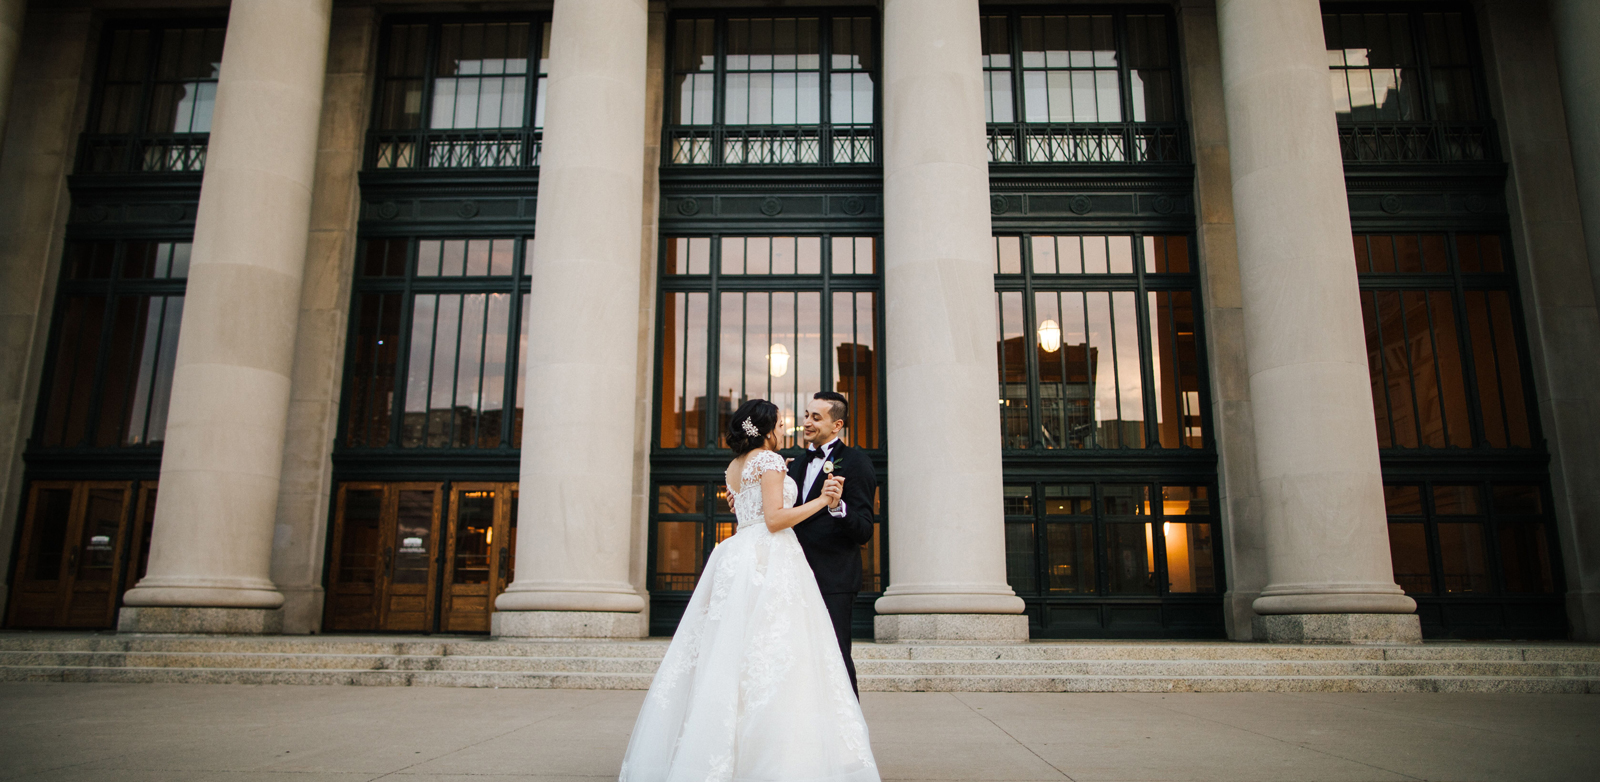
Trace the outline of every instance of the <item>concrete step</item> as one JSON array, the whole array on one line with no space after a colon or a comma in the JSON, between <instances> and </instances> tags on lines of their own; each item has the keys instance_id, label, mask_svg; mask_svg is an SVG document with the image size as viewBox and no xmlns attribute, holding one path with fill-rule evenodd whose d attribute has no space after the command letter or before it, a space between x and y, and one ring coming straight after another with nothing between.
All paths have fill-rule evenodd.
<instances>
[{"instance_id":1,"label":"concrete step","mask_svg":"<svg viewBox=\"0 0 1600 782\"><path fill-rule=\"evenodd\" d=\"M863 689L881 691L1119 691L1600 692L1600 645L1545 643L1445 643L1420 646L1306 646L1211 642L1038 642L1017 645L855 644L854 653ZM157 636L41 632L0 634L0 680L334 684L395 686L526 687L646 689L669 641L501 641L467 637L394 637L360 636L271 637Z\"/></svg>"}]
</instances>

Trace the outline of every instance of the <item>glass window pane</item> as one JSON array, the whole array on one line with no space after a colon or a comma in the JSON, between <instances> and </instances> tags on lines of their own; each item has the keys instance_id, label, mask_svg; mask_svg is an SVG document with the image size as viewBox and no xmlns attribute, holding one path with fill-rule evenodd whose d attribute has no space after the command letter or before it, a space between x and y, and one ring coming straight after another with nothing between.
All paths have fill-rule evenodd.
<instances>
[{"instance_id":1,"label":"glass window pane","mask_svg":"<svg viewBox=\"0 0 1600 782\"><path fill-rule=\"evenodd\" d=\"M72 490L68 488L38 489L34 494L33 523L27 553L27 561L21 566L26 579L33 581L55 581L61 577L62 556L67 545L67 533L72 505Z\"/></svg>"},{"instance_id":2,"label":"glass window pane","mask_svg":"<svg viewBox=\"0 0 1600 782\"><path fill-rule=\"evenodd\" d=\"M1432 594L1434 590L1430 569L1425 527L1420 523L1388 523L1388 536L1395 582L1408 594Z\"/></svg>"},{"instance_id":3,"label":"glass window pane","mask_svg":"<svg viewBox=\"0 0 1600 782\"><path fill-rule=\"evenodd\" d=\"M1025 359L1026 344L1022 331L1024 326L1022 293L1018 292L1003 292L998 295L997 319L1000 386L1000 399L1003 443L1006 448L1025 448L1029 447L1028 372Z\"/></svg>"},{"instance_id":4,"label":"glass window pane","mask_svg":"<svg viewBox=\"0 0 1600 782\"><path fill-rule=\"evenodd\" d=\"M1033 514L1032 487L1025 485L1005 485L1004 490L1004 513L1008 516L1026 516L1031 518Z\"/></svg>"},{"instance_id":5,"label":"glass window pane","mask_svg":"<svg viewBox=\"0 0 1600 782\"><path fill-rule=\"evenodd\" d=\"M342 585L357 584L372 584L376 582L379 552L380 522L383 491L376 489L347 490L344 500L344 513L341 526L340 555L338 566L337 582Z\"/></svg>"},{"instance_id":6,"label":"glass window pane","mask_svg":"<svg viewBox=\"0 0 1600 782\"><path fill-rule=\"evenodd\" d=\"M491 490L474 490L457 493L458 504L455 537L454 561L452 569L452 584L473 584L488 583L490 579L490 556L496 500L495 492Z\"/></svg>"},{"instance_id":7,"label":"glass window pane","mask_svg":"<svg viewBox=\"0 0 1600 782\"><path fill-rule=\"evenodd\" d=\"M832 356L835 362L836 391L846 396L849 406L847 429L850 442L858 447L877 448L879 443L878 357L876 351L876 292L844 293L833 294L832 329Z\"/></svg>"},{"instance_id":8,"label":"glass window pane","mask_svg":"<svg viewBox=\"0 0 1600 782\"><path fill-rule=\"evenodd\" d=\"M702 484L662 484L658 488L657 514L684 514L699 515L707 512L706 499L706 487Z\"/></svg>"},{"instance_id":9,"label":"glass window pane","mask_svg":"<svg viewBox=\"0 0 1600 782\"><path fill-rule=\"evenodd\" d=\"M1108 523L1103 526L1106 541L1107 583L1109 594L1153 594L1157 593L1155 575L1155 551L1153 543L1153 525L1149 523Z\"/></svg>"},{"instance_id":10,"label":"glass window pane","mask_svg":"<svg viewBox=\"0 0 1600 782\"><path fill-rule=\"evenodd\" d=\"M1386 485L1384 487L1387 514L1391 516L1400 515L1423 515L1420 487L1412 485Z\"/></svg>"},{"instance_id":11,"label":"glass window pane","mask_svg":"<svg viewBox=\"0 0 1600 782\"><path fill-rule=\"evenodd\" d=\"M1007 582L1017 594L1032 594L1038 591L1035 532L1033 522L1006 522L1005 527L1006 565Z\"/></svg>"},{"instance_id":12,"label":"glass window pane","mask_svg":"<svg viewBox=\"0 0 1600 782\"><path fill-rule=\"evenodd\" d=\"M435 491L401 490L398 494L398 506L395 551L391 581L395 584L428 584L433 556L433 525L435 509Z\"/></svg>"},{"instance_id":13,"label":"glass window pane","mask_svg":"<svg viewBox=\"0 0 1600 782\"><path fill-rule=\"evenodd\" d=\"M656 521L655 576L652 586L652 591L692 591L703 566L703 547L704 521Z\"/></svg>"},{"instance_id":14,"label":"glass window pane","mask_svg":"<svg viewBox=\"0 0 1600 782\"><path fill-rule=\"evenodd\" d=\"M1512 593L1530 593L1548 594L1556 592L1547 526L1544 522L1503 522L1498 525L1499 553L1505 591Z\"/></svg>"},{"instance_id":15,"label":"glass window pane","mask_svg":"<svg viewBox=\"0 0 1600 782\"><path fill-rule=\"evenodd\" d=\"M1045 506L1044 512L1047 516L1066 515L1093 516L1092 486L1088 484L1070 484L1068 485L1049 485L1044 488Z\"/></svg>"},{"instance_id":16,"label":"glass window pane","mask_svg":"<svg viewBox=\"0 0 1600 782\"><path fill-rule=\"evenodd\" d=\"M1445 593L1490 591L1484 525L1476 523L1441 523L1437 525L1441 557L1441 579Z\"/></svg>"},{"instance_id":17,"label":"glass window pane","mask_svg":"<svg viewBox=\"0 0 1600 782\"><path fill-rule=\"evenodd\" d=\"M1168 577L1167 591L1174 593L1213 593L1217 591L1213 537L1213 525L1209 523L1168 522L1162 524Z\"/></svg>"},{"instance_id":18,"label":"glass window pane","mask_svg":"<svg viewBox=\"0 0 1600 782\"><path fill-rule=\"evenodd\" d=\"M1539 486L1523 484L1494 484L1491 490L1493 510L1497 516L1506 515L1542 515L1542 493Z\"/></svg>"},{"instance_id":19,"label":"glass window pane","mask_svg":"<svg viewBox=\"0 0 1600 782\"><path fill-rule=\"evenodd\" d=\"M1094 529L1092 524L1052 522L1045 525L1046 531L1047 562L1049 592L1059 594L1091 594L1097 591L1094 555Z\"/></svg>"},{"instance_id":20,"label":"glass window pane","mask_svg":"<svg viewBox=\"0 0 1600 782\"><path fill-rule=\"evenodd\" d=\"M1477 485L1436 485L1433 487L1435 514L1442 516L1473 515L1483 515L1482 488Z\"/></svg>"}]
</instances>

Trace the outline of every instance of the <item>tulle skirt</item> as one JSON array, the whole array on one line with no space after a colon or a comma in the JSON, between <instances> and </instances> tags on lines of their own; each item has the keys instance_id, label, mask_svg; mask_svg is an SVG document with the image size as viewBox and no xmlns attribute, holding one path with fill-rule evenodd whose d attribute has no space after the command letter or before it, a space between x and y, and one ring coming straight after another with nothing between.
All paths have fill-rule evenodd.
<instances>
[{"instance_id":1,"label":"tulle skirt","mask_svg":"<svg viewBox=\"0 0 1600 782\"><path fill-rule=\"evenodd\" d=\"M826 607L793 530L771 533L762 522L747 525L714 549L651 686L635 726L622 767L621 782L703 782L708 779L747 782L877 782L879 778L859 704L852 690Z\"/></svg>"}]
</instances>

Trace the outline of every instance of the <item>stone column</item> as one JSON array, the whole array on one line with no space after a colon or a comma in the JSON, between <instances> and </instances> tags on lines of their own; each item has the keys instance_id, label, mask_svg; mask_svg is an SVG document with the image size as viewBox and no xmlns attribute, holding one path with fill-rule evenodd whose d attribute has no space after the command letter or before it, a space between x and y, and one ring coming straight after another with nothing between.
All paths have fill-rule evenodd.
<instances>
[{"instance_id":1,"label":"stone column","mask_svg":"<svg viewBox=\"0 0 1600 782\"><path fill-rule=\"evenodd\" d=\"M1568 132L1584 230L1587 237L1588 260L1596 299L1600 301L1600 5L1592 0L1552 0L1550 10L1557 43L1556 50Z\"/></svg>"},{"instance_id":2,"label":"stone column","mask_svg":"<svg viewBox=\"0 0 1600 782\"><path fill-rule=\"evenodd\" d=\"M273 632L280 626L283 597L269 577L302 277L306 250L332 0L236 0L230 12L205 174L203 178L161 470L161 495L155 519L148 575L126 595L118 629L136 632Z\"/></svg>"},{"instance_id":3,"label":"stone column","mask_svg":"<svg viewBox=\"0 0 1600 782\"><path fill-rule=\"evenodd\" d=\"M0 0L0 142L3 142L3 134L10 105L10 100L16 67L26 3L26 0Z\"/></svg>"},{"instance_id":4,"label":"stone column","mask_svg":"<svg viewBox=\"0 0 1600 782\"><path fill-rule=\"evenodd\" d=\"M887 437L892 458L887 483L891 511L890 586L876 603L877 640L1027 640L1024 606L1005 581L1000 427L996 402L995 295L977 0L890 0L885 4L883 60L886 344Z\"/></svg>"},{"instance_id":5,"label":"stone column","mask_svg":"<svg viewBox=\"0 0 1600 782\"><path fill-rule=\"evenodd\" d=\"M1421 642L1415 604L1394 582L1388 546L1385 509L1346 194L1317 0L1218 0L1218 18L1250 394L1269 581L1253 604L1258 640L1341 642Z\"/></svg>"},{"instance_id":6,"label":"stone column","mask_svg":"<svg viewBox=\"0 0 1600 782\"><path fill-rule=\"evenodd\" d=\"M1585 71L1585 63L1595 63L1592 53L1571 51L1570 43L1594 23L1593 9L1555 6L1558 13L1544 14L1540 3L1486 3L1482 28L1489 50L1487 73L1510 177L1507 186L1512 240L1542 431L1551 455L1549 476L1574 640L1600 641L1600 497L1600 376L1594 345L1600 344L1600 294L1592 284L1600 277L1594 264L1600 236L1590 225L1600 205L1595 199L1595 129L1582 125L1594 115L1593 70Z\"/></svg>"},{"instance_id":7,"label":"stone column","mask_svg":"<svg viewBox=\"0 0 1600 782\"><path fill-rule=\"evenodd\" d=\"M629 580L630 513L633 478L643 177L647 32L647 0L557 0L553 10L551 58L532 265L525 411L515 580L497 600L490 633L498 637L642 637L645 632L645 601Z\"/></svg>"}]
</instances>

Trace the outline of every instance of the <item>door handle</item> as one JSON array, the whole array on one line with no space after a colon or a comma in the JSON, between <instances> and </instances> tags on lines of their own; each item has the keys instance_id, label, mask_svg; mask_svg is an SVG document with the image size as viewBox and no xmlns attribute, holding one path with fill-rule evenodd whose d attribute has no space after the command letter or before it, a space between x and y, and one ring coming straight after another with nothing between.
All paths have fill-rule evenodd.
<instances>
[{"instance_id":1,"label":"door handle","mask_svg":"<svg viewBox=\"0 0 1600 782\"><path fill-rule=\"evenodd\" d=\"M508 581L510 577L510 570L508 548L502 545L499 552L499 577L502 582Z\"/></svg>"},{"instance_id":2,"label":"door handle","mask_svg":"<svg viewBox=\"0 0 1600 782\"><path fill-rule=\"evenodd\" d=\"M393 559L393 547L385 547L383 554L382 565L381 569L386 574L390 573Z\"/></svg>"}]
</instances>

